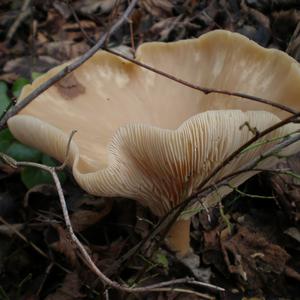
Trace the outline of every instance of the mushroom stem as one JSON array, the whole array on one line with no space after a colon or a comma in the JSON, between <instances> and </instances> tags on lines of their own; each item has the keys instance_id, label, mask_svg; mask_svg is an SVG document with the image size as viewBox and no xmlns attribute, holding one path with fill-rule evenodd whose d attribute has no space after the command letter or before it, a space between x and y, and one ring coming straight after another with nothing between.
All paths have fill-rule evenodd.
<instances>
[{"instance_id":1,"label":"mushroom stem","mask_svg":"<svg viewBox=\"0 0 300 300\"><path fill-rule=\"evenodd\" d=\"M190 219L186 220L182 220L180 219L175 222L170 229L166 237L166 243L169 248L176 253L177 256L183 257L190 253L191 249L190 248L190 225L191 221Z\"/></svg>"}]
</instances>

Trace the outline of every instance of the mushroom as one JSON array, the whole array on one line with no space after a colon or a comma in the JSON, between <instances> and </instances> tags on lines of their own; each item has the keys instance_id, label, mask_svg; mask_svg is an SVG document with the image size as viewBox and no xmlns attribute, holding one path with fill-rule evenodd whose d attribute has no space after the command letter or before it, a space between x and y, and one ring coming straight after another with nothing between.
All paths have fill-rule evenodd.
<instances>
[{"instance_id":1,"label":"mushroom","mask_svg":"<svg viewBox=\"0 0 300 300\"><path fill-rule=\"evenodd\" d=\"M229 96L211 93L206 95L163 77L101 50L79 68L34 100L17 115L9 119L8 126L15 137L26 144L35 147L60 161L64 160L69 133L76 128L78 131L71 143L68 163L76 180L84 190L94 195L113 197L118 196L131 198L148 207L156 216L161 217L192 194L203 180L210 175L214 168L254 135L245 124L262 131L285 117L287 113L266 105L243 99L233 99ZM241 92L283 103L295 109L300 109L300 68L297 62L281 51L265 49L239 34L218 30L206 34L197 39L165 43L147 43L140 46L136 54L137 60L189 82L210 88ZM166 239L169 247L183 257L190 252L189 241L190 219L197 209L193 206L183 213L170 230ZM210 184L244 165L274 145L273 141L254 148L240 155L210 180ZM51 70L24 88L18 100L21 101L33 90L67 65L66 63ZM232 190L228 187L222 187L201 200L205 207L211 207ZM289 134L300 127L295 124L289 124L270 133L259 141L266 141ZM230 181L231 185L236 187L256 173L249 171ZM270 166L276 159L272 157L262 162L260 166ZM296 145L292 145L286 150L290 153L296 152Z\"/></svg>"}]
</instances>

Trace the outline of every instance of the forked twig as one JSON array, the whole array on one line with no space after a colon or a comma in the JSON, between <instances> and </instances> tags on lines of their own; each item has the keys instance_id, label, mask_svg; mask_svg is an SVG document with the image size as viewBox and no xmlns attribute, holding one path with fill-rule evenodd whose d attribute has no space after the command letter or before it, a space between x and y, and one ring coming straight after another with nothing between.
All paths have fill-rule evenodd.
<instances>
[{"instance_id":1,"label":"forked twig","mask_svg":"<svg viewBox=\"0 0 300 300\"><path fill-rule=\"evenodd\" d=\"M163 240L170 227L183 211L195 197L198 199L197 194L200 195L203 188L219 171L227 165L244 150L260 138L280 127L291 122L296 122L300 114L296 111L284 105L279 104L269 100L241 93L231 92L222 90L218 90L197 86L157 69L109 49L105 48L106 51L112 54L120 57L130 62L155 73L193 89L198 90L206 94L212 93L216 93L243 98L261 103L269 105L288 112L294 114L261 132L256 132L253 138L239 148L230 155L219 165L211 173L199 186L198 191L181 204L181 208L175 208L165 216L148 236L135 247L130 250L125 256L121 258L121 263L125 261L140 249L148 241L152 239L165 227L164 233L161 236L160 241ZM81 26L80 21L75 11L73 11L73 15L83 34L89 43L93 44L93 41Z\"/></svg>"},{"instance_id":2,"label":"forked twig","mask_svg":"<svg viewBox=\"0 0 300 300\"><path fill-rule=\"evenodd\" d=\"M63 169L67 164L71 140L75 132L70 137L67 148L66 158L61 166L57 167L49 167L38 163L22 162L18 162L7 156L1 155L4 161L14 167L23 166L29 166L43 169L51 174L57 189L65 221L71 240L75 243L91 270L107 285L118 290L131 293L140 293L160 290L163 288L172 286L176 284L184 283L200 285L201 283L189 278L177 279L148 286L142 287L130 287L123 285L111 280L100 271L94 263L85 248L78 239L75 234L72 227L61 185L57 175L56 171ZM296 111L284 105L279 104L269 100L241 93L222 90L216 90L198 86L177 78L176 77L115 52L111 50L105 49L107 51L151 71L191 88L202 92L206 94L215 93L243 98L273 106L293 114L294 115L280 122L260 133L232 154L218 167L213 171L211 175L200 185L196 196L201 197L208 191L210 187L204 187L215 174L239 154L244 149L259 138L281 126L290 122L295 121L300 114ZM19 103L7 112L0 122L0 129L4 127L8 119L22 109L39 95L65 76L77 68L93 55L96 51L104 46L108 36L120 27L127 19L138 0L133 0L120 18L111 28L108 32L104 34L98 42L86 53L78 59L41 85ZM189 198L173 210L166 217L159 225L163 227L158 227L152 232L148 238L152 238L164 228L164 232L168 231L168 225L175 221L180 214L193 200L194 195ZM224 291L224 289L218 287L212 286L212 288L218 291ZM281 147L286 147L287 144L281 143ZM182 290L190 293L194 291ZM222 185L223 181L216 183ZM231 174L232 177L238 174ZM250 171L246 169L242 172ZM213 187L217 185L214 182ZM229 180L227 178L221 180Z\"/></svg>"},{"instance_id":3,"label":"forked twig","mask_svg":"<svg viewBox=\"0 0 300 300\"><path fill-rule=\"evenodd\" d=\"M191 203L195 199L200 199L205 196L203 195L208 188L213 188L213 185L208 187L204 188L207 183L220 171L233 160L239 156L242 152L252 144L269 133L287 124L296 120L300 115L300 113L297 113L277 123L263 131L262 131L247 142L231 154L221 163L216 167L208 177L204 179L198 187L197 191L184 201L177 206L172 209L167 215L163 217L148 235L134 247L130 249L130 250L111 266L111 269L117 268L121 265L126 261L135 255L144 245L153 239L159 234L161 233L160 238L157 244L160 245L167 233L169 229L176 220L180 215ZM229 174L227 179L231 176L238 175L246 171L242 171L234 174ZM224 181L224 178L220 179Z\"/></svg>"},{"instance_id":4,"label":"forked twig","mask_svg":"<svg viewBox=\"0 0 300 300\"><path fill-rule=\"evenodd\" d=\"M195 280L189 277L162 282L155 284L142 287L130 287L126 285L122 285L115 281L113 281L104 274L100 270L93 261L85 248L75 234L72 226L67 207L64 195L60 181L56 172L67 164L71 141L76 131L71 132L67 145L65 162L60 167L54 167L32 162L19 162L8 156L0 152L0 158L9 165L14 168L21 167L32 167L41 169L51 174L57 190L62 210L65 223L72 242L74 243L84 259L84 261L88 266L99 278L104 284L123 292L132 293L140 293L162 291L162 289L171 291L175 285L184 283L193 285L204 286L219 292L222 291L226 291L223 288L209 284L203 283ZM178 291L185 293L191 293L198 294L192 290L180 288Z\"/></svg>"}]
</instances>

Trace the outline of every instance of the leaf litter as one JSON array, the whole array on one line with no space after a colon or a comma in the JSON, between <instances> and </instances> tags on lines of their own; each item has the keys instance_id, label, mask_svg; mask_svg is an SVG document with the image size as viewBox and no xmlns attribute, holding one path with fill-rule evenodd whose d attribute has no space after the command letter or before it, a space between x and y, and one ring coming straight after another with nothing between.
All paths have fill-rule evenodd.
<instances>
[{"instance_id":1,"label":"leaf litter","mask_svg":"<svg viewBox=\"0 0 300 300\"><path fill-rule=\"evenodd\" d=\"M287 170L286 174L264 173L255 177L240 188L243 192L275 197L275 199L252 199L235 192L223 199L224 213L217 208L196 215L192 221L192 247L197 258L193 264L179 260L162 245L154 257L147 257L147 248L132 258L127 264L119 263L123 256L153 229L156 219L144 208L129 200L121 199L104 199L85 195L74 182L69 174L63 186L74 229L84 244L88 245L91 256L99 268L108 275L126 283L134 282L153 283L168 279L194 275L199 263L202 271L209 270L207 281L225 288L225 294L219 294L202 287L196 288L194 294L183 294L178 290L144 294L142 299L201 299L200 294L207 299L246 299L254 297L258 299L282 297L295 300L299 294L300 251L300 208L299 177L290 175L300 174L299 154L281 162L275 169ZM86 266L82 264L65 228L55 189L48 183L27 189L20 179L22 170L12 170L1 163L0 168L0 215L6 223L0 223L0 293L5 299L136 299L135 295L127 297L116 291L109 291L109 298L103 285ZM124 11L127 2L111 0L100 1L88 0L60 1L29 1L28 12L11 35L7 36L22 9L23 1L15 0L0 3L0 107L2 111L17 95L21 77L29 83L37 73L43 73L55 66L85 53L92 43L83 35L82 30L93 40L97 40L110 26L112 19ZM298 1L232 0L195 1L191 0L141 0L131 18L131 22L110 37L109 45L131 55L139 44L149 41L170 41L196 37L213 29L225 29L241 33L266 47L281 49L300 61L300 26L300 9ZM78 15L80 26L73 16L72 10ZM111 268L116 262L118 267Z\"/></svg>"}]
</instances>

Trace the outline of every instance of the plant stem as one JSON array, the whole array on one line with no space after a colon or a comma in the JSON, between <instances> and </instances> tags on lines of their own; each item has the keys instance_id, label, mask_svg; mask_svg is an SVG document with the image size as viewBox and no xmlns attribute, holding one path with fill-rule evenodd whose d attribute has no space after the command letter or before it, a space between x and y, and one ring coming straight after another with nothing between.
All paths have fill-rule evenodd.
<instances>
[{"instance_id":1,"label":"plant stem","mask_svg":"<svg viewBox=\"0 0 300 300\"><path fill-rule=\"evenodd\" d=\"M190 246L190 225L191 221L190 219L186 220L179 219L171 227L168 232L166 238L166 243L171 250L175 252L177 256L183 257L185 256L191 251Z\"/></svg>"}]
</instances>

